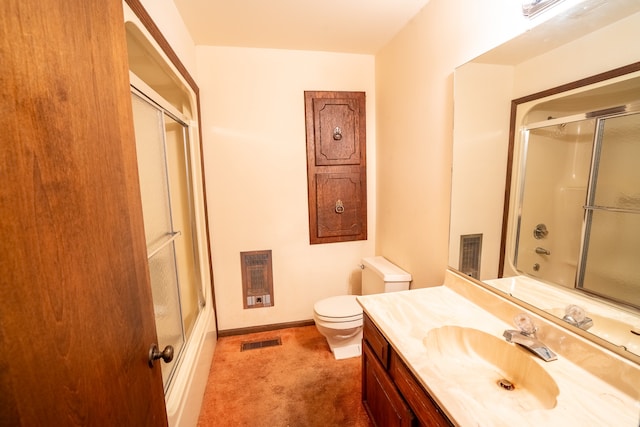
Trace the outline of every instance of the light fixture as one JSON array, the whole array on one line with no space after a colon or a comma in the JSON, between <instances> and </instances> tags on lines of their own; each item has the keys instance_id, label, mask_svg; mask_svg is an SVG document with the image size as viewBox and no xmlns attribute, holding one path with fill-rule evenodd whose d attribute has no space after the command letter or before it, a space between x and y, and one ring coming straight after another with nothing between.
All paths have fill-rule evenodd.
<instances>
[{"instance_id":1,"label":"light fixture","mask_svg":"<svg viewBox=\"0 0 640 427\"><path fill-rule=\"evenodd\" d=\"M522 10L524 15L530 18L540 13L545 10L549 7L563 0L522 0Z\"/></svg>"}]
</instances>

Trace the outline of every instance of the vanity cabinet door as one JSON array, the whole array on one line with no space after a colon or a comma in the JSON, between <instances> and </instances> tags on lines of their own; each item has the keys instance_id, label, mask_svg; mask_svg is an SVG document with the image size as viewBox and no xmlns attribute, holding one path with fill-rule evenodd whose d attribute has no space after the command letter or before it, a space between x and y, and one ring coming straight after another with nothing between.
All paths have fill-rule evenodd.
<instances>
[{"instance_id":1,"label":"vanity cabinet door","mask_svg":"<svg viewBox=\"0 0 640 427\"><path fill-rule=\"evenodd\" d=\"M414 417L410 409L406 404L386 372L372 352L368 344L364 343L363 348L363 367L362 392L363 403L371 419L376 426L384 427L403 426L413 426Z\"/></svg>"},{"instance_id":2,"label":"vanity cabinet door","mask_svg":"<svg viewBox=\"0 0 640 427\"><path fill-rule=\"evenodd\" d=\"M448 427L453 425L449 421L432 399L423 389L417 381L404 363L396 353L392 351L390 359L390 367L389 372L396 386L404 398L410 406L421 425L432 427Z\"/></svg>"}]
</instances>

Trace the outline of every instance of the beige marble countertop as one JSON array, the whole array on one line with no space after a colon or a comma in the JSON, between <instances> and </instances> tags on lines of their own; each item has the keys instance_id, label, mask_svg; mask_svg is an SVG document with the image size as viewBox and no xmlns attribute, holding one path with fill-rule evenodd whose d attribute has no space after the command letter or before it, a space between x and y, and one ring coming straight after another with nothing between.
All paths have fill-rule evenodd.
<instances>
[{"instance_id":1,"label":"beige marble countertop","mask_svg":"<svg viewBox=\"0 0 640 427\"><path fill-rule=\"evenodd\" d=\"M559 356L556 361L546 362L531 355L555 381L559 390L556 406L551 409L524 409L512 400L478 398L469 387L473 387L473 382L454 382L443 367L430 361L423 341L430 330L447 325L453 325L477 329L502 339L504 329L515 329L509 319L526 310L447 270L445 286L358 297L359 303L419 380L455 424L462 426L595 426L640 427L640 366L590 342L531 313L539 329L537 337ZM452 359L452 364L460 362Z\"/></svg>"}]
</instances>

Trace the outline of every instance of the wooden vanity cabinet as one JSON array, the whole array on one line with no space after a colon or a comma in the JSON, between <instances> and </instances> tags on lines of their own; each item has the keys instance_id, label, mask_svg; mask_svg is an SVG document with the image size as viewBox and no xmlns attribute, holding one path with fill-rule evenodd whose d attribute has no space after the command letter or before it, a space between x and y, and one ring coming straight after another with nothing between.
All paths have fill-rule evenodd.
<instances>
[{"instance_id":1,"label":"wooden vanity cabinet","mask_svg":"<svg viewBox=\"0 0 640 427\"><path fill-rule=\"evenodd\" d=\"M368 414L375 425L382 427L392 426L396 427L406 427L415 426L413 414L394 385L391 379L376 357L371 350L369 346L363 344L363 386L362 391L363 403Z\"/></svg>"},{"instance_id":2,"label":"wooden vanity cabinet","mask_svg":"<svg viewBox=\"0 0 640 427\"><path fill-rule=\"evenodd\" d=\"M364 315L362 367L362 397L364 406L374 424L381 427L392 426L415 426L444 427L453 426L435 402L419 383L399 356L390 345L368 316Z\"/></svg>"},{"instance_id":3,"label":"wooden vanity cabinet","mask_svg":"<svg viewBox=\"0 0 640 427\"><path fill-rule=\"evenodd\" d=\"M447 427L453 425L447 418L428 393L420 385L404 363L396 353L392 351L391 356L389 373L396 386L404 398L411 408L419 422L418 425L422 426L439 427Z\"/></svg>"}]
</instances>

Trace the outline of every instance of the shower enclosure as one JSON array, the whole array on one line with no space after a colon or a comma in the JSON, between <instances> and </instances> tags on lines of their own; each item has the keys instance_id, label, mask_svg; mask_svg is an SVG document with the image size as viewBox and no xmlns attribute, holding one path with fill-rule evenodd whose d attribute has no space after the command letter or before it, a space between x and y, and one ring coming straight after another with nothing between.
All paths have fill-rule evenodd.
<instances>
[{"instance_id":1,"label":"shower enclosure","mask_svg":"<svg viewBox=\"0 0 640 427\"><path fill-rule=\"evenodd\" d=\"M521 182L517 240L514 262L519 270L540 279L568 287L574 287L625 304L640 308L640 271L636 266L640 252L640 169L640 104L631 104L595 112L551 119L527 125L522 131L523 144L522 157L524 176Z\"/></svg>"},{"instance_id":2,"label":"shower enclosure","mask_svg":"<svg viewBox=\"0 0 640 427\"><path fill-rule=\"evenodd\" d=\"M174 359L161 365L165 392L169 385L187 338L193 328L195 320L205 303L200 276L200 267L198 263L194 215L193 210L188 125L177 111L169 111L170 107L157 98L155 102L135 88L131 91L138 158L139 174L148 258L159 348L173 347Z\"/></svg>"},{"instance_id":3,"label":"shower enclosure","mask_svg":"<svg viewBox=\"0 0 640 427\"><path fill-rule=\"evenodd\" d=\"M140 189L157 336L157 346L166 358L151 369L161 368L169 426L196 425L216 341L216 329L202 164L203 156L198 124L199 112L198 87L174 53L162 46L163 37L154 26L142 24L149 21L141 8L135 12L124 5L128 58ZM168 357L172 348L173 358Z\"/></svg>"}]
</instances>

